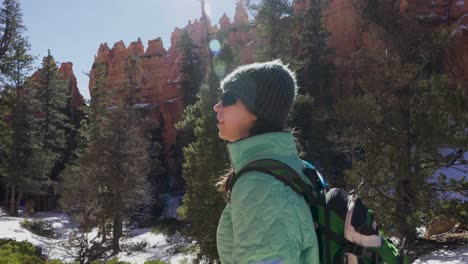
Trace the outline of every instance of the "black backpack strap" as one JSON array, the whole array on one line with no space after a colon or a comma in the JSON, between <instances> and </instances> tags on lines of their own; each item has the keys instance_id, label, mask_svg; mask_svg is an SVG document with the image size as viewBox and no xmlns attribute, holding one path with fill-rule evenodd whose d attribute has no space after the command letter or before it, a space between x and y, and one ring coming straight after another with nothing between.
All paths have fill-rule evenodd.
<instances>
[{"instance_id":1,"label":"black backpack strap","mask_svg":"<svg viewBox=\"0 0 468 264\"><path fill-rule=\"evenodd\" d=\"M249 171L257 171L265 173L270 175L274 177L288 186L297 193L305 198L307 203L312 203L315 197L313 195L312 186L308 185L297 172L288 165L280 161L271 159L260 159L252 162L243 167L239 172L235 173L234 177L228 182L228 189L231 193L235 183L241 175Z\"/></svg>"}]
</instances>

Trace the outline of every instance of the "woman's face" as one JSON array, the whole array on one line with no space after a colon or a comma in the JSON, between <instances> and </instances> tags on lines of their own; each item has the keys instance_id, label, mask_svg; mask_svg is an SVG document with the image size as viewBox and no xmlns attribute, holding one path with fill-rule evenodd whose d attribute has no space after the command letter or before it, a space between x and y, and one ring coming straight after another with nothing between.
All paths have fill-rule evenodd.
<instances>
[{"instance_id":1,"label":"woman's face","mask_svg":"<svg viewBox=\"0 0 468 264\"><path fill-rule=\"evenodd\" d=\"M254 114L250 112L242 101L234 96L229 94L223 95L223 99L218 102L213 108L217 115L217 126L219 130L219 137L230 142L233 142L238 140L249 136L250 129L253 127L257 118Z\"/></svg>"}]
</instances>

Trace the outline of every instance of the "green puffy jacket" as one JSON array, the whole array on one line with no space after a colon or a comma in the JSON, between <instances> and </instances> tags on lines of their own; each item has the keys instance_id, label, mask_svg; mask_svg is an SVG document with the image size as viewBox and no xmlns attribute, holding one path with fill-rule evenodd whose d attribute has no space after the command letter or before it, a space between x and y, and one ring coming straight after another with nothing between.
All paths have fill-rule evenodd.
<instances>
[{"instance_id":1,"label":"green puffy jacket","mask_svg":"<svg viewBox=\"0 0 468 264\"><path fill-rule=\"evenodd\" d=\"M271 176L260 172L252 171L246 173L237 180L231 194L231 199L222 213L217 230L217 248L222 264L299 264L303 263L312 264L319 264L319 252L317 239L310 210L304 199L283 183ZM275 159L287 163L308 181L302 173L303 163L298 157L295 140L292 134L288 132L273 132L259 135L240 140L227 145L234 171L237 172L250 162L259 159Z\"/></svg>"}]
</instances>

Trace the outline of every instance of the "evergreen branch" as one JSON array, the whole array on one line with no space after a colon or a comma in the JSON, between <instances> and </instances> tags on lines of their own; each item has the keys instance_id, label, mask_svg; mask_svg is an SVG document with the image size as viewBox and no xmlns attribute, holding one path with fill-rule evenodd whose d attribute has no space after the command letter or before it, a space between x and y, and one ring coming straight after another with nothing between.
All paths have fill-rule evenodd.
<instances>
[{"instance_id":1,"label":"evergreen branch","mask_svg":"<svg viewBox=\"0 0 468 264\"><path fill-rule=\"evenodd\" d=\"M392 201L396 202L400 202L401 200L395 197L393 197L387 194L379 188L376 188L377 192L384 197Z\"/></svg>"}]
</instances>

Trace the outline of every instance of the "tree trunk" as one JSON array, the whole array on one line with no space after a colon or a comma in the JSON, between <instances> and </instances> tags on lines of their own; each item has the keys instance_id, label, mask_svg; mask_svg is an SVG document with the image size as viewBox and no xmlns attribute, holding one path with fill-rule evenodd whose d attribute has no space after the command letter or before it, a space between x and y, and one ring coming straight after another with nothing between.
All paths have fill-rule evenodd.
<instances>
[{"instance_id":1,"label":"tree trunk","mask_svg":"<svg viewBox=\"0 0 468 264\"><path fill-rule=\"evenodd\" d=\"M4 188L6 189L4 201L4 205L8 208L8 203L10 195L10 189L8 185Z\"/></svg>"},{"instance_id":2,"label":"tree trunk","mask_svg":"<svg viewBox=\"0 0 468 264\"><path fill-rule=\"evenodd\" d=\"M102 237L101 243L105 243L107 239L106 236L106 220L104 216L101 220L100 226L100 230Z\"/></svg>"},{"instance_id":3,"label":"tree trunk","mask_svg":"<svg viewBox=\"0 0 468 264\"><path fill-rule=\"evenodd\" d=\"M407 242L413 242L416 238L416 214L415 210L419 209L417 205L417 195L419 186L417 176L411 169L412 161L412 148L411 122L411 115L409 110L405 108L401 110L401 119L402 131L404 131L404 137L402 137L397 155L396 172L398 179L396 188L398 199L396 215L397 217L397 229L401 236L405 237ZM409 106L409 100L405 93L400 100L405 102L404 106Z\"/></svg>"},{"instance_id":4,"label":"tree trunk","mask_svg":"<svg viewBox=\"0 0 468 264\"><path fill-rule=\"evenodd\" d=\"M119 211L114 214L113 225L113 234L112 245L113 253L116 254L119 252L120 252L119 242L120 238L122 235L123 228L122 217Z\"/></svg>"},{"instance_id":5,"label":"tree trunk","mask_svg":"<svg viewBox=\"0 0 468 264\"><path fill-rule=\"evenodd\" d=\"M18 215L17 209L16 211L15 209L15 204L16 206L15 198L16 194L15 185L13 185L11 186L10 197L10 208L9 206L10 215L14 216Z\"/></svg>"},{"instance_id":6,"label":"tree trunk","mask_svg":"<svg viewBox=\"0 0 468 264\"><path fill-rule=\"evenodd\" d=\"M16 199L15 210L17 211L19 207L19 205L21 201L23 193L22 191L19 191L17 201Z\"/></svg>"}]
</instances>

